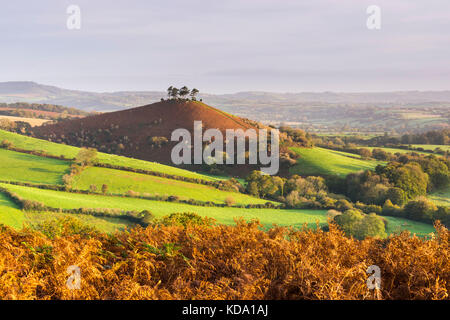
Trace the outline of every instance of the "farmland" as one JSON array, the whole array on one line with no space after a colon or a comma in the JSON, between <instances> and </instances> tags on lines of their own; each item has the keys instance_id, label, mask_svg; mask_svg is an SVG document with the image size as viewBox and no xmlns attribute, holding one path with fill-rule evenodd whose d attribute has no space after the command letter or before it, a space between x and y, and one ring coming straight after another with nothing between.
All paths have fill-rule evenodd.
<instances>
[{"instance_id":1,"label":"farmland","mask_svg":"<svg viewBox=\"0 0 450 320\"><path fill-rule=\"evenodd\" d=\"M193 199L203 201L210 201L218 203L223 203L228 196L232 198L237 202L235 203L244 205L254 203L265 204L267 200L255 198L241 193L222 191L210 186L180 181L158 177L136 173L106 168L91 167L82 172L80 176L76 178L73 187L80 190L89 190L90 186L95 185L99 191L104 183L109 186L109 192L116 194L125 194L129 191L163 195L175 195L186 200Z\"/></svg>"},{"instance_id":2,"label":"farmland","mask_svg":"<svg viewBox=\"0 0 450 320\"><path fill-rule=\"evenodd\" d=\"M348 153L316 147L314 148L292 148L293 151L300 155L296 165L290 169L290 174L309 175L333 175L344 176L350 173L369 169L373 169L382 162L370 160L362 160L359 155L356 155Z\"/></svg>"},{"instance_id":3,"label":"farmland","mask_svg":"<svg viewBox=\"0 0 450 320\"><path fill-rule=\"evenodd\" d=\"M233 199L232 205L254 205L267 203L268 200L257 198L243 193L219 190L213 186L172 179L170 175L214 181L222 178L200 174L181 169L155 163L102 153L98 153L96 160L100 163L130 168L143 169L169 175L162 177L122 170L100 167L87 167L73 179L72 186L73 192L56 191L6 183L0 183L0 187L4 188L26 200L42 203L49 208L60 209L115 209L121 212L149 210L156 219L178 212L194 212L201 216L213 218L220 224L233 225L238 217L250 221L257 218L266 228L274 224L299 228L306 224L314 228L317 222L322 227L327 225L326 210L219 207L209 207L169 201L144 199L137 197L175 196L181 200L208 201L223 205L228 197ZM69 171L70 161L53 159L4 149L0 149L0 156L3 165L0 169L1 181L21 182L62 186L62 176ZM357 155L320 148L294 148L301 156L291 173L299 173L303 175L326 175L331 174L343 176L349 173L367 169L372 169L381 162L362 159ZM76 217L85 223L108 233L136 225L123 217L102 217L76 213L22 211L3 193L0 199L0 222L18 228L25 224L33 225L63 217ZM18 149L42 151L54 156L62 155L66 158L74 158L81 149L69 146L18 135L0 130L0 140L8 140ZM391 217L384 217L388 222L387 233L395 233L406 229L419 235L426 235L433 231L432 225ZM108 185L107 195L99 194L103 185ZM91 192L94 188L94 194L81 194L76 191ZM443 198L449 196L444 193Z\"/></svg>"},{"instance_id":4,"label":"farmland","mask_svg":"<svg viewBox=\"0 0 450 320\"><path fill-rule=\"evenodd\" d=\"M450 207L450 187L445 188L440 190L438 190L429 195L429 197L436 205Z\"/></svg>"},{"instance_id":5,"label":"farmland","mask_svg":"<svg viewBox=\"0 0 450 320\"><path fill-rule=\"evenodd\" d=\"M69 162L41 157L12 151L3 149L0 149L0 157L1 161L0 172L0 180L7 181L13 181L37 183L50 184L62 184L62 177L69 169Z\"/></svg>"},{"instance_id":6,"label":"farmland","mask_svg":"<svg viewBox=\"0 0 450 320\"><path fill-rule=\"evenodd\" d=\"M206 207L161 201L157 201L134 198L127 198L99 195L88 195L48 190L5 184L0 184L0 186L26 199L40 202L50 207L65 209L89 208L96 209L120 209L125 211L142 210L149 210L158 218L177 212L194 212L202 216L213 218L219 223L227 225L233 225L236 218L244 218L247 222L257 218L266 228L273 225L288 226L301 228L305 223L314 228L318 222L321 227L327 225L326 210L286 209L246 209L227 207ZM388 222L388 233L396 233L402 230L408 230L419 235L424 235L433 232L433 226L426 224L399 218L385 217ZM101 220L103 229L110 230L128 225L124 220L116 219L97 218L92 221L83 214L77 215L87 223L92 223ZM112 226L119 221L123 225ZM36 218L36 213L32 217Z\"/></svg>"},{"instance_id":7,"label":"farmland","mask_svg":"<svg viewBox=\"0 0 450 320\"><path fill-rule=\"evenodd\" d=\"M216 219L219 223L228 224L234 224L234 218L242 217L247 220L255 219L259 219L262 224L266 226L270 226L274 224L285 226L291 226L300 227L305 223L315 224L317 221L323 225L326 223L326 210L299 210L262 209L221 208L217 207L204 207L185 204L149 200L133 198L125 198L97 195L86 195L48 190L4 184L0 183L0 187L3 187L17 194L26 199L37 201L54 208L71 209L84 207L98 209L102 208L118 209L130 211L135 210L140 211L145 210L149 210L158 218L176 212L194 212L200 215Z\"/></svg>"},{"instance_id":8,"label":"farmland","mask_svg":"<svg viewBox=\"0 0 450 320\"><path fill-rule=\"evenodd\" d=\"M194 172L156 163L111 154L99 153L97 158L100 163L112 165L128 167L138 169L148 170L172 175L176 175L184 177L201 179L213 181L218 179L211 176L199 174ZM67 158L74 158L79 152L80 148L51 142L43 140L16 134L2 130L0 130L0 141L6 140L11 142L15 147L26 150L43 151L50 155L57 156L63 156Z\"/></svg>"}]
</instances>

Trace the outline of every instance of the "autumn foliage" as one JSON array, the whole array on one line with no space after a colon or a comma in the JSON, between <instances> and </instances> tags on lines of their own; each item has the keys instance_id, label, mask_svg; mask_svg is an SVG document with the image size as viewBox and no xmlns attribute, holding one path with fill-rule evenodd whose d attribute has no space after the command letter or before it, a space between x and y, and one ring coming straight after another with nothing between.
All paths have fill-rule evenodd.
<instances>
[{"instance_id":1,"label":"autumn foliage","mask_svg":"<svg viewBox=\"0 0 450 320\"><path fill-rule=\"evenodd\" d=\"M156 225L107 235L78 224L71 219L55 224L41 227L39 231L28 229L17 231L0 225L0 299L377 299L448 299L450 270L449 257L449 231L438 224L435 238L425 240L405 233L381 240L371 238L361 241L346 237L332 224L328 233L318 229L298 231L275 227L264 232L257 222L247 223L238 221L236 226L210 225ZM366 281L369 275L365 272L370 265L378 265L381 270L381 291L375 292L367 288ZM77 265L81 271L81 289L69 290L65 284L68 278L67 267Z\"/></svg>"}]
</instances>

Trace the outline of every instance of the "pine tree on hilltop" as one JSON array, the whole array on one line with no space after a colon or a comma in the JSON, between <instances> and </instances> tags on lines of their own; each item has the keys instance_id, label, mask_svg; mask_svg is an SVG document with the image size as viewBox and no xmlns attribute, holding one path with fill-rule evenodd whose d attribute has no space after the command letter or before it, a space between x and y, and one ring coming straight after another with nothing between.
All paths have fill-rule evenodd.
<instances>
[{"instance_id":1,"label":"pine tree on hilltop","mask_svg":"<svg viewBox=\"0 0 450 320\"><path fill-rule=\"evenodd\" d=\"M192 101L196 101L196 96L199 92L199 90L195 88L193 88L190 93L190 94Z\"/></svg>"},{"instance_id":2,"label":"pine tree on hilltop","mask_svg":"<svg viewBox=\"0 0 450 320\"><path fill-rule=\"evenodd\" d=\"M177 99L180 91L178 88L170 86L167 91L168 91L168 93L169 97L173 99Z\"/></svg>"},{"instance_id":3,"label":"pine tree on hilltop","mask_svg":"<svg viewBox=\"0 0 450 320\"><path fill-rule=\"evenodd\" d=\"M184 99L190 92L190 91L187 86L183 86L179 91L179 95Z\"/></svg>"}]
</instances>

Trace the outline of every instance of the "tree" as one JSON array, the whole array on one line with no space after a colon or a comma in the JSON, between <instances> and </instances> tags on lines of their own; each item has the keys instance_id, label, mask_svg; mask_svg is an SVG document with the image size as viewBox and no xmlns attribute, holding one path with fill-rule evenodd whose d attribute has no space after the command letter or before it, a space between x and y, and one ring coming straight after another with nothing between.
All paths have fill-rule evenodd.
<instances>
[{"instance_id":1,"label":"tree","mask_svg":"<svg viewBox=\"0 0 450 320\"><path fill-rule=\"evenodd\" d=\"M196 96L199 92L199 90L195 88L191 90L190 94L192 101L196 101Z\"/></svg>"},{"instance_id":2,"label":"tree","mask_svg":"<svg viewBox=\"0 0 450 320\"><path fill-rule=\"evenodd\" d=\"M425 197L419 197L412 201L408 202L405 206L404 210L406 214L406 218L413 220L421 221L426 222L432 222L434 214L437 210L437 206Z\"/></svg>"},{"instance_id":3,"label":"tree","mask_svg":"<svg viewBox=\"0 0 450 320\"><path fill-rule=\"evenodd\" d=\"M178 88L171 86L167 89L168 95L169 97L173 99L176 99L178 97L179 93L180 90Z\"/></svg>"},{"instance_id":4,"label":"tree","mask_svg":"<svg viewBox=\"0 0 450 320\"><path fill-rule=\"evenodd\" d=\"M88 166L92 165L94 161L97 156L97 150L94 148L81 148L75 159L75 162L80 165L84 166Z\"/></svg>"},{"instance_id":5,"label":"tree","mask_svg":"<svg viewBox=\"0 0 450 320\"><path fill-rule=\"evenodd\" d=\"M229 207L233 206L235 204L235 200L234 199L232 196L228 196L225 200L226 205Z\"/></svg>"},{"instance_id":6,"label":"tree","mask_svg":"<svg viewBox=\"0 0 450 320\"><path fill-rule=\"evenodd\" d=\"M179 96L180 94L181 98L185 98L190 92L190 91L187 86L183 86L179 91Z\"/></svg>"},{"instance_id":7,"label":"tree","mask_svg":"<svg viewBox=\"0 0 450 320\"><path fill-rule=\"evenodd\" d=\"M167 89L167 94L170 99L172 96L172 92L174 88L175 87L171 86Z\"/></svg>"},{"instance_id":8,"label":"tree","mask_svg":"<svg viewBox=\"0 0 450 320\"><path fill-rule=\"evenodd\" d=\"M400 206L406 203L407 201L407 194L400 188L396 187L392 187L388 189L387 194L387 199L391 201L392 203L396 205L400 205Z\"/></svg>"}]
</instances>

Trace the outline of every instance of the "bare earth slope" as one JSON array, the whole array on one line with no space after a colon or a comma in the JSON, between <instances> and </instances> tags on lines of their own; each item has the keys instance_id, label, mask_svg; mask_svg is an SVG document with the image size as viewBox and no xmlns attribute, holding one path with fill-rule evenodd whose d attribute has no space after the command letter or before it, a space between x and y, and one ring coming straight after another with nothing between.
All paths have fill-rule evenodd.
<instances>
[{"instance_id":1,"label":"bare earth slope","mask_svg":"<svg viewBox=\"0 0 450 320\"><path fill-rule=\"evenodd\" d=\"M170 100L126 110L96 115L80 119L67 120L56 124L42 126L33 128L33 133L36 137L77 146L94 147L100 151L124 155L131 157L163 163L171 164L170 155L172 148L177 142L170 142L171 135L174 130L180 128L185 128L193 134L194 121L202 121L204 130L211 128L218 128L224 135L226 129L242 129L257 128L248 121L224 112L197 101L176 101ZM162 145L150 140L156 137L165 137L169 142Z\"/></svg>"}]
</instances>

